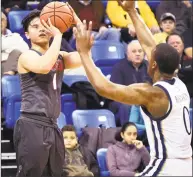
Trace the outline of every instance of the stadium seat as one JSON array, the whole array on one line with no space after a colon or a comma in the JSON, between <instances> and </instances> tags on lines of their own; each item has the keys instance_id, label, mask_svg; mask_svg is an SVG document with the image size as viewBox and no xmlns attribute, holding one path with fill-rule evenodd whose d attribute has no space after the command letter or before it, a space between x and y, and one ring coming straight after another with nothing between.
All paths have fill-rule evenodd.
<instances>
[{"instance_id":1,"label":"stadium seat","mask_svg":"<svg viewBox=\"0 0 193 177\"><path fill-rule=\"evenodd\" d=\"M62 95L61 96L61 112L65 115L67 124L72 124L72 113L76 108L76 104L75 102L72 94L64 94Z\"/></svg>"},{"instance_id":2,"label":"stadium seat","mask_svg":"<svg viewBox=\"0 0 193 177\"><path fill-rule=\"evenodd\" d=\"M63 78L63 82L69 86L69 87L74 83L80 81L88 81L87 77L82 75L65 75Z\"/></svg>"},{"instance_id":3,"label":"stadium seat","mask_svg":"<svg viewBox=\"0 0 193 177\"><path fill-rule=\"evenodd\" d=\"M101 110L75 110L72 114L73 125L74 125L78 133L80 133L82 128L87 127L96 127L103 126L107 128L114 127L116 127L115 119L114 115L111 111L103 109L99 109Z\"/></svg>"},{"instance_id":4,"label":"stadium seat","mask_svg":"<svg viewBox=\"0 0 193 177\"><path fill-rule=\"evenodd\" d=\"M14 76L8 75L4 75L6 76L3 76L1 81L2 85L1 84L2 90L2 98L5 99L12 95L17 94L21 94L20 81L20 79L18 75Z\"/></svg>"},{"instance_id":5,"label":"stadium seat","mask_svg":"<svg viewBox=\"0 0 193 177\"><path fill-rule=\"evenodd\" d=\"M97 153L97 159L99 166L100 172L100 176L110 176L110 174L107 168L106 161L106 157L107 149L103 148L102 148L98 150Z\"/></svg>"},{"instance_id":6,"label":"stadium seat","mask_svg":"<svg viewBox=\"0 0 193 177\"><path fill-rule=\"evenodd\" d=\"M28 1L26 5L26 9L28 10L32 10L37 9L38 6L40 2L38 1Z\"/></svg>"},{"instance_id":7,"label":"stadium seat","mask_svg":"<svg viewBox=\"0 0 193 177\"><path fill-rule=\"evenodd\" d=\"M10 11L8 15L8 17L9 27L12 32L16 32L22 35L23 33L24 35L24 32L23 27L21 23L24 17L30 13L32 11L26 10L22 11Z\"/></svg>"},{"instance_id":8,"label":"stadium seat","mask_svg":"<svg viewBox=\"0 0 193 177\"><path fill-rule=\"evenodd\" d=\"M160 4L160 0L148 0L146 1L149 6L154 14L156 13L157 6Z\"/></svg>"},{"instance_id":9,"label":"stadium seat","mask_svg":"<svg viewBox=\"0 0 193 177\"><path fill-rule=\"evenodd\" d=\"M106 9L108 1L109 0L102 0L102 2L105 8Z\"/></svg>"},{"instance_id":10,"label":"stadium seat","mask_svg":"<svg viewBox=\"0 0 193 177\"><path fill-rule=\"evenodd\" d=\"M57 120L57 124L60 129L62 129L67 123L66 124L66 119L65 115L61 112Z\"/></svg>"},{"instance_id":11,"label":"stadium seat","mask_svg":"<svg viewBox=\"0 0 193 177\"><path fill-rule=\"evenodd\" d=\"M146 131L143 119L141 114L139 110L138 110L139 108L135 106L132 106L131 108L129 121L135 123L135 124L137 127L138 131L138 135L143 135L145 132ZM135 115L132 115L133 114Z\"/></svg>"},{"instance_id":12,"label":"stadium seat","mask_svg":"<svg viewBox=\"0 0 193 177\"><path fill-rule=\"evenodd\" d=\"M103 40L104 41L95 41L93 46L91 50L92 53L92 57L96 65L97 66L98 66L105 75L111 74L112 69L113 65L119 61L121 59L125 58L124 49L123 45L120 43L111 41L107 41Z\"/></svg>"},{"instance_id":13,"label":"stadium seat","mask_svg":"<svg viewBox=\"0 0 193 177\"><path fill-rule=\"evenodd\" d=\"M5 117L7 111L6 111L8 103L9 98L14 95L21 95L20 80L18 75L14 76L6 75L2 77L1 84L2 82L1 86L2 98L1 98L3 102L3 111Z\"/></svg>"},{"instance_id":14,"label":"stadium seat","mask_svg":"<svg viewBox=\"0 0 193 177\"><path fill-rule=\"evenodd\" d=\"M8 128L12 128L10 129L14 128L14 126L20 115L21 101L21 95L19 95L15 94L15 95L10 96L7 101L6 111L5 114L5 126Z\"/></svg>"}]
</instances>

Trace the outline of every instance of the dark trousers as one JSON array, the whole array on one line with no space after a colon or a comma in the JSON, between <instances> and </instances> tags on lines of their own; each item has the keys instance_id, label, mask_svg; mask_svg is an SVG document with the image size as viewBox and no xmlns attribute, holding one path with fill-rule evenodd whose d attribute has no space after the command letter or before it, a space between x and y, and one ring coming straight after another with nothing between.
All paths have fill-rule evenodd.
<instances>
[{"instance_id":1,"label":"dark trousers","mask_svg":"<svg viewBox=\"0 0 193 177\"><path fill-rule=\"evenodd\" d=\"M17 177L39 177L44 176L61 177L62 173L62 170L64 162L65 154L64 149L64 145L62 133L57 127L45 126L41 124L30 121L23 119L19 119L15 125L14 134L14 143L16 150L17 162L18 166Z\"/></svg>"}]
</instances>

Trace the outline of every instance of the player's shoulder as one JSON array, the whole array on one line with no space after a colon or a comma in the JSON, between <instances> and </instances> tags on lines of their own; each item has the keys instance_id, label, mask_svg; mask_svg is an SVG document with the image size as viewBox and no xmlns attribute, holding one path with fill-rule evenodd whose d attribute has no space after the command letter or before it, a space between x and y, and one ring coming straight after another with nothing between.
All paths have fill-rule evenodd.
<instances>
[{"instance_id":1,"label":"player's shoulder","mask_svg":"<svg viewBox=\"0 0 193 177\"><path fill-rule=\"evenodd\" d=\"M24 52L20 55L19 60L20 61L27 60L40 55L36 54L38 53L32 50L28 50Z\"/></svg>"}]
</instances>

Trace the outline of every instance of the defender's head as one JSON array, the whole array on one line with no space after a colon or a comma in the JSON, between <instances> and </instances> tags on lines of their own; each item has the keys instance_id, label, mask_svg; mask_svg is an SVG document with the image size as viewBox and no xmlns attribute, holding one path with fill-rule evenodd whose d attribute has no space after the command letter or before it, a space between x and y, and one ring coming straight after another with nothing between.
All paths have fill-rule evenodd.
<instances>
[{"instance_id":1,"label":"defender's head","mask_svg":"<svg viewBox=\"0 0 193 177\"><path fill-rule=\"evenodd\" d=\"M155 73L158 72L162 74L171 75L171 77L174 73L176 69L178 69L180 61L180 56L177 50L173 47L166 43L160 43L162 44L158 44L155 49L152 50L152 57L149 64L148 70L148 74L153 78L154 78Z\"/></svg>"}]
</instances>

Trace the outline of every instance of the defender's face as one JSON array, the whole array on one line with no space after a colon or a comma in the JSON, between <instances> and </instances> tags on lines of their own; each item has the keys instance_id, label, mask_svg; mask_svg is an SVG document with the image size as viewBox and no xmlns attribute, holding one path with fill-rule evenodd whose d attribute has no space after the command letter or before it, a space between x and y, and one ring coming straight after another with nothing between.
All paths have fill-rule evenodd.
<instances>
[{"instance_id":1,"label":"defender's face","mask_svg":"<svg viewBox=\"0 0 193 177\"><path fill-rule=\"evenodd\" d=\"M40 19L41 18L36 17L38 18L34 18L30 23L28 28L28 32L26 32L27 39L28 38L30 39L32 43L41 44L45 44L49 43L49 41L51 37L46 31L43 25L41 24Z\"/></svg>"}]
</instances>

